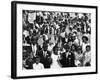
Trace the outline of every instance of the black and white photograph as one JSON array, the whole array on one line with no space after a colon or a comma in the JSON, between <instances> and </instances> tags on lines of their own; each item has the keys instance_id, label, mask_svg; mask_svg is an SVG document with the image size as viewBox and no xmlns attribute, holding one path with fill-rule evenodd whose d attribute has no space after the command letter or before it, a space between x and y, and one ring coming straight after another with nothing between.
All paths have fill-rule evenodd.
<instances>
[{"instance_id":1,"label":"black and white photograph","mask_svg":"<svg viewBox=\"0 0 100 80\"><path fill-rule=\"evenodd\" d=\"M23 49L23 69L34 69L32 70L39 69L49 69L58 68L77 67L82 67L91 66L91 14L89 13L81 13L61 12L41 11L23 10Z\"/></svg>"},{"instance_id":2,"label":"black and white photograph","mask_svg":"<svg viewBox=\"0 0 100 80\"><path fill-rule=\"evenodd\" d=\"M12 6L17 5L15 11L13 7L13 9L15 16L13 20L16 18L14 26L16 26L16 45L17 45L15 50L16 50L15 62L16 68L14 65L14 71L16 72L14 76L15 77L22 77L35 76L39 77L42 76L57 75L68 74L72 75L75 74L96 73L97 67L96 69L97 62L96 58L97 54L96 49L96 26L97 28L96 21L96 16L97 18L96 11L96 6L78 6L72 5L74 6L68 5L53 4L39 3L31 3L30 1L30 4L26 2L27 3L14 2L17 3ZM11 56L14 56L14 52L13 55Z\"/></svg>"}]
</instances>

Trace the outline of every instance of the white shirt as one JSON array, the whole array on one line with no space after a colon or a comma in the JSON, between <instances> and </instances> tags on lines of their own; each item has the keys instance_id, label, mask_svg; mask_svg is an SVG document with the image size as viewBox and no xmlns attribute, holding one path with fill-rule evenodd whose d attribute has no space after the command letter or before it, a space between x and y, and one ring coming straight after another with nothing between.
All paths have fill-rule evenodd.
<instances>
[{"instance_id":1,"label":"white shirt","mask_svg":"<svg viewBox=\"0 0 100 80\"><path fill-rule=\"evenodd\" d=\"M80 60L82 59L83 55L84 54L78 54L77 52L73 53L75 54L75 65L78 66L81 64Z\"/></svg>"},{"instance_id":2,"label":"white shirt","mask_svg":"<svg viewBox=\"0 0 100 80\"><path fill-rule=\"evenodd\" d=\"M59 35L64 38L65 36L65 32L63 32Z\"/></svg>"},{"instance_id":3,"label":"white shirt","mask_svg":"<svg viewBox=\"0 0 100 80\"><path fill-rule=\"evenodd\" d=\"M85 58L84 64L85 66L86 62L90 62L91 60L91 52L89 51L90 52L85 52Z\"/></svg>"},{"instance_id":4,"label":"white shirt","mask_svg":"<svg viewBox=\"0 0 100 80\"><path fill-rule=\"evenodd\" d=\"M77 37L74 41L74 43L79 45L79 41Z\"/></svg>"},{"instance_id":5,"label":"white shirt","mask_svg":"<svg viewBox=\"0 0 100 80\"><path fill-rule=\"evenodd\" d=\"M86 46L90 44L88 43L82 43L82 49L84 53L86 50Z\"/></svg>"},{"instance_id":6,"label":"white shirt","mask_svg":"<svg viewBox=\"0 0 100 80\"><path fill-rule=\"evenodd\" d=\"M39 64L34 63L33 66L34 71L35 70L39 70L44 69L44 67L42 63L37 63Z\"/></svg>"},{"instance_id":7,"label":"white shirt","mask_svg":"<svg viewBox=\"0 0 100 80\"><path fill-rule=\"evenodd\" d=\"M32 50L34 54L34 56L35 56L37 48L37 46L36 45L32 45Z\"/></svg>"}]
</instances>

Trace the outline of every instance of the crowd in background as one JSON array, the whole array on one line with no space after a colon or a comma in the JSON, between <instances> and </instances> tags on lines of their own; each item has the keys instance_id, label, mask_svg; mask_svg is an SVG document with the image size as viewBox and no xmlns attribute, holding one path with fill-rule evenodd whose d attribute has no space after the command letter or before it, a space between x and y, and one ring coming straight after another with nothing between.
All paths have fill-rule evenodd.
<instances>
[{"instance_id":1,"label":"crowd in background","mask_svg":"<svg viewBox=\"0 0 100 80\"><path fill-rule=\"evenodd\" d=\"M52 68L56 68L61 67L59 68L68 67L78 67L87 66L91 66L91 14L89 13L85 13L67 12L63 12L45 11L37 11L27 10L23 10L23 34L22 32L23 38L23 68L26 69L37 69Z\"/></svg>"}]
</instances>

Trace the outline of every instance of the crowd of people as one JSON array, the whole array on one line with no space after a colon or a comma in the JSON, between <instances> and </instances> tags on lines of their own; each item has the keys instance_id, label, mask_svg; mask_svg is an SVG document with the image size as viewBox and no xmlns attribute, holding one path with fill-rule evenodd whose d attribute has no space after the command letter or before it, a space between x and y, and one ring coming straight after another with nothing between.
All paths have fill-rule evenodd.
<instances>
[{"instance_id":1,"label":"crowd of people","mask_svg":"<svg viewBox=\"0 0 100 80\"><path fill-rule=\"evenodd\" d=\"M27 10L23 10L23 34L22 32L23 38L23 69L39 69L54 68L73 67L78 67L91 66L91 14L89 13L81 13L71 12L67 12L41 11Z\"/></svg>"}]
</instances>

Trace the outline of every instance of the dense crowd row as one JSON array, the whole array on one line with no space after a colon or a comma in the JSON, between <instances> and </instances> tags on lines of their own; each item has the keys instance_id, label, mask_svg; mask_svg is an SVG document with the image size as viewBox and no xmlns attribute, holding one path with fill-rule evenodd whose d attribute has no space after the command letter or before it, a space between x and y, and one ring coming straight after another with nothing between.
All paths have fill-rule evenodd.
<instances>
[{"instance_id":1,"label":"dense crowd row","mask_svg":"<svg viewBox=\"0 0 100 80\"><path fill-rule=\"evenodd\" d=\"M78 13L64 12L60 12L42 11L37 11L27 10L23 10L23 68L26 69L33 69L52 68L57 68L57 66L61 67L71 67L86 66L90 66L91 64L91 39L91 14L87 13Z\"/></svg>"}]
</instances>

